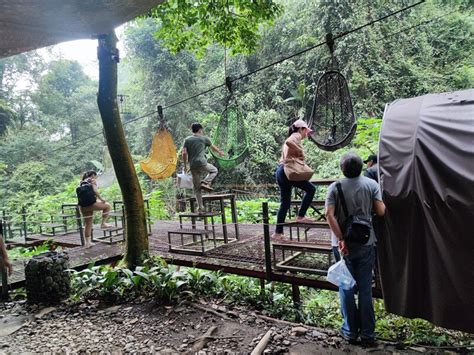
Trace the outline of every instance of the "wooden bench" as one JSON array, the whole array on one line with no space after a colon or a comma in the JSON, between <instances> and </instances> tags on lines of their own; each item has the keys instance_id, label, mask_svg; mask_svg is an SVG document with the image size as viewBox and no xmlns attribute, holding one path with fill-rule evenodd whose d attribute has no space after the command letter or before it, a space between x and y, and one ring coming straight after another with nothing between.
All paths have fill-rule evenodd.
<instances>
[{"instance_id":1,"label":"wooden bench","mask_svg":"<svg viewBox=\"0 0 474 355\"><path fill-rule=\"evenodd\" d=\"M179 213L179 221L180 229L168 231L169 251L181 253L203 255L210 250L216 248L217 244L216 241L214 217L222 215L220 212L207 212L201 213L193 212ZM180 244L174 247L172 235L176 235L180 236ZM189 228L184 226L185 219L191 219L191 224ZM200 229L196 227L196 223L201 219L204 227ZM188 242L184 240L186 235L192 237L192 241ZM206 244L209 240L209 236L211 236L212 240L210 249ZM209 218L210 220L210 226L209 223Z\"/></svg>"},{"instance_id":2,"label":"wooden bench","mask_svg":"<svg viewBox=\"0 0 474 355\"><path fill-rule=\"evenodd\" d=\"M94 233L92 233L92 242L97 242L101 243L112 244L122 242L124 241L124 228L122 227L110 227L112 228L107 228L103 229L99 228L94 228L93 231L96 230L100 230L103 234L102 236L96 237L93 236Z\"/></svg>"},{"instance_id":3,"label":"wooden bench","mask_svg":"<svg viewBox=\"0 0 474 355\"><path fill-rule=\"evenodd\" d=\"M307 241L307 234L310 229L330 229L328 222L316 221L312 223L303 223L294 221L292 222L288 222L283 224L284 227L288 227L289 229L290 240L293 240L293 228L296 228L296 238L299 242L300 240L300 228L303 229L304 233L305 240Z\"/></svg>"},{"instance_id":4,"label":"wooden bench","mask_svg":"<svg viewBox=\"0 0 474 355\"><path fill-rule=\"evenodd\" d=\"M63 235L67 233L67 228L65 224L61 223L48 222L46 223L41 223L39 224L40 232L41 235L54 237ZM59 230L62 232L58 233L58 231Z\"/></svg>"},{"instance_id":5,"label":"wooden bench","mask_svg":"<svg viewBox=\"0 0 474 355\"><path fill-rule=\"evenodd\" d=\"M216 242L215 233L214 229L210 230L206 229L186 229L182 228L180 229L168 231L169 251L174 252L197 255L205 255L206 252L217 247ZM177 247L173 246L172 236L177 234L180 238L181 242ZM206 242L210 240L209 236L211 236L212 244L211 248L206 247ZM192 237L192 241L187 242L183 239L186 235Z\"/></svg>"},{"instance_id":6,"label":"wooden bench","mask_svg":"<svg viewBox=\"0 0 474 355\"><path fill-rule=\"evenodd\" d=\"M325 201L323 200L313 200L310 205L310 208L318 215L314 216L320 221L326 221L325 213L324 209L325 205ZM296 207L300 206L302 201L300 200L293 200L292 199L291 204L292 207ZM291 208L290 207L289 214L289 218L292 218ZM297 209L296 211L295 215L297 213Z\"/></svg>"},{"instance_id":7,"label":"wooden bench","mask_svg":"<svg viewBox=\"0 0 474 355\"><path fill-rule=\"evenodd\" d=\"M204 206L208 206L213 202L218 203L219 213L221 219L223 235L225 243L229 243L228 226L226 216L225 206L227 202L230 204L231 214L231 218L232 222L235 232L235 240L239 240L239 232L238 217L237 212L235 194L218 193L216 194L203 195L202 198ZM196 198L194 197L189 198L191 211L194 212L196 205Z\"/></svg>"},{"instance_id":8,"label":"wooden bench","mask_svg":"<svg viewBox=\"0 0 474 355\"><path fill-rule=\"evenodd\" d=\"M318 243L306 243L293 241L272 242L274 266L276 269L294 272L302 272L321 275L327 275L327 269L318 269L289 265L293 261L300 256L306 253L311 254L322 254L327 257L327 268L331 267L332 261L332 246ZM277 249L282 251L282 260L277 263L276 254ZM291 254L289 257L285 257L285 251Z\"/></svg>"}]
</instances>

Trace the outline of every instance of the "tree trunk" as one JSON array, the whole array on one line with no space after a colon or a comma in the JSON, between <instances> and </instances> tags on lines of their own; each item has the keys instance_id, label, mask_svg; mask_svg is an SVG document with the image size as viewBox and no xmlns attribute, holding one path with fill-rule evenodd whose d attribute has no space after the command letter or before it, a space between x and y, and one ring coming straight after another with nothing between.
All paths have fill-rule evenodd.
<instances>
[{"instance_id":1,"label":"tree trunk","mask_svg":"<svg viewBox=\"0 0 474 355\"><path fill-rule=\"evenodd\" d=\"M148 235L146 227L146 220L143 197L133 162L129 151L120 117L117 101L117 63L118 53L116 47L117 39L114 32L100 37L98 50L99 64L99 81L98 104L104 128L107 144L122 194L126 216L126 242L125 261L130 268L139 264L148 251Z\"/></svg>"}]
</instances>

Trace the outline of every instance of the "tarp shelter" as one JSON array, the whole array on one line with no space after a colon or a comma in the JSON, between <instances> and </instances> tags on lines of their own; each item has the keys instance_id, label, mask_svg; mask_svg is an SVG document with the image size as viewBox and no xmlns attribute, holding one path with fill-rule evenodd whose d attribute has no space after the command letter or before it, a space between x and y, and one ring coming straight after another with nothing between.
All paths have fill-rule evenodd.
<instances>
[{"instance_id":1,"label":"tarp shelter","mask_svg":"<svg viewBox=\"0 0 474 355\"><path fill-rule=\"evenodd\" d=\"M5 0L0 0L0 58L66 41L91 38L101 34L108 33L116 27L136 17L145 13L162 2L163 0L36 0L23 0L19 1Z\"/></svg>"},{"instance_id":2,"label":"tarp shelter","mask_svg":"<svg viewBox=\"0 0 474 355\"><path fill-rule=\"evenodd\" d=\"M474 104L474 89L449 93L431 94L414 98L398 100L388 105L385 111L381 132L379 153L380 179L383 196L387 211L378 239L378 248L383 294L387 310L403 316L424 318L437 325L474 333Z\"/></svg>"}]
</instances>

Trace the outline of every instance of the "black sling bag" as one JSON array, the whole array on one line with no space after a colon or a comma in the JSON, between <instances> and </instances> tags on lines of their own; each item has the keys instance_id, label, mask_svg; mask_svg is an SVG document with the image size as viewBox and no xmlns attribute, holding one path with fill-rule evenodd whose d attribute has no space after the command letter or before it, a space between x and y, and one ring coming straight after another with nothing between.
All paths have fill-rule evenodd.
<instances>
[{"instance_id":1,"label":"black sling bag","mask_svg":"<svg viewBox=\"0 0 474 355\"><path fill-rule=\"evenodd\" d=\"M372 227L370 223L364 220L362 220L352 215L349 215L346 203L342 189L341 183L337 181L336 186L338 192L338 196L343 210L344 216L344 221L342 227L343 237L344 241L354 244L358 244L363 245L367 243L370 238L371 229Z\"/></svg>"}]
</instances>

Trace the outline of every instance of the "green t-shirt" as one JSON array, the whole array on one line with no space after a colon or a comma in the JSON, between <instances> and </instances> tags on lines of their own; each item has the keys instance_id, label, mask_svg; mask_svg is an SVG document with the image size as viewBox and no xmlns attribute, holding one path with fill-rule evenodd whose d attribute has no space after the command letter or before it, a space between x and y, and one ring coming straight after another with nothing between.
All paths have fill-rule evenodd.
<instances>
[{"instance_id":1,"label":"green t-shirt","mask_svg":"<svg viewBox=\"0 0 474 355\"><path fill-rule=\"evenodd\" d=\"M207 165L206 152L206 148L212 145L211 141L208 137L199 135L194 135L186 138L184 142L184 147L186 149L188 156L189 165L191 169L197 168L203 166Z\"/></svg>"}]
</instances>

